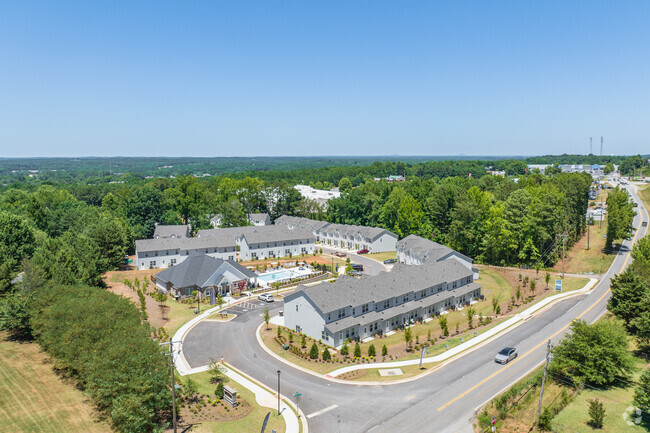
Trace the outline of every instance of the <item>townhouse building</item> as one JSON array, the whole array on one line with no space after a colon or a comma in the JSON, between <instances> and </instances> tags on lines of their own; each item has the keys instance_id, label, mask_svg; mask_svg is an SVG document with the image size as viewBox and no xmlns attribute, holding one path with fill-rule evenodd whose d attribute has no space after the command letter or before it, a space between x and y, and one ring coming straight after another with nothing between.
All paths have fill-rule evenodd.
<instances>
[{"instance_id":1,"label":"townhouse building","mask_svg":"<svg viewBox=\"0 0 650 433\"><path fill-rule=\"evenodd\" d=\"M311 287L299 286L295 292L285 296L284 318L286 327L309 336L331 346L338 347L347 339L362 339L387 332L418 320L437 315L449 309L467 304L481 297L481 286L475 282L473 272L456 259L438 261L428 261L419 266L398 265L390 272L359 279L343 276L333 283L322 283Z\"/></svg>"}]
</instances>

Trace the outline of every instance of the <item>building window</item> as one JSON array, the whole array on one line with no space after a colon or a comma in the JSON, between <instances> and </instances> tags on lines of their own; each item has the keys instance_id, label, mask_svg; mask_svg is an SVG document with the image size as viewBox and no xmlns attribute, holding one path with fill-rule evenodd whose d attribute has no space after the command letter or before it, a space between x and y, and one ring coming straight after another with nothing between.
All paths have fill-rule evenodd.
<instances>
[{"instance_id":1,"label":"building window","mask_svg":"<svg viewBox=\"0 0 650 433\"><path fill-rule=\"evenodd\" d=\"M171 259L170 262L170 266L174 266L176 264L177 260L174 258L175 259Z\"/></svg>"},{"instance_id":2,"label":"building window","mask_svg":"<svg viewBox=\"0 0 650 433\"><path fill-rule=\"evenodd\" d=\"M345 316L345 309L343 308L344 309L339 309L338 312L338 317L339 319Z\"/></svg>"},{"instance_id":3,"label":"building window","mask_svg":"<svg viewBox=\"0 0 650 433\"><path fill-rule=\"evenodd\" d=\"M324 341L327 341L328 339L328 337L325 331L326 330L323 330L321 335L321 339Z\"/></svg>"},{"instance_id":4,"label":"building window","mask_svg":"<svg viewBox=\"0 0 650 433\"><path fill-rule=\"evenodd\" d=\"M155 261L150 261L149 263L151 269L156 268L156 261L154 260Z\"/></svg>"},{"instance_id":5,"label":"building window","mask_svg":"<svg viewBox=\"0 0 650 433\"><path fill-rule=\"evenodd\" d=\"M229 261L230 260L234 260L234 256L230 255L232 256L228 256Z\"/></svg>"},{"instance_id":6,"label":"building window","mask_svg":"<svg viewBox=\"0 0 650 433\"><path fill-rule=\"evenodd\" d=\"M153 254L156 256L158 256L158 252L157 251Z\"/></svg>"},{"instance_id":7,"label":"building window","mask_svg":"<svg viewBox=\"0 0 650 433\"><path fill-rule=\"evenodd\" d=\"M385 309L389 308L390 302L389 300L385 300L383 304L383 309Z\"/></svg>"},{"instance_id":8,"label":"building window","mask_svg":"<svg viewBox=\"0 0 650 433\"><path fill-rule=\"evenodd\" d=\"M149 256L148 252L145 252L144 255L145 258L149 257Z\"/></svg>"},{"instance_id":9,"label":"building window","mask_svg":"<svg viewBox=\"0 0 650 433\"><path fill-rule=\"evenodd\" d=\"M300 311L299 310L299 306L297 304L296 306L296 312Z\"/></svg>"},{"instance_id":10,"label":"building window","mask_svg":"<svg viewBox=\"0 0 650 433\"><path fill-rule=\"evenodd\" d=\"M367 313L369 309L369 304L366 304L362 306L362 314L365 313Z\"/></svg>"}]
</instances>

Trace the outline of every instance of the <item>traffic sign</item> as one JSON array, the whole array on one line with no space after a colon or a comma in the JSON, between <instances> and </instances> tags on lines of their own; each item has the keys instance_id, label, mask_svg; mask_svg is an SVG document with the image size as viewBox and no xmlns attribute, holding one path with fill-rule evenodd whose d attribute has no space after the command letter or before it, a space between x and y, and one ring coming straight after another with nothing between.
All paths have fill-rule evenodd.
<instances>
[{"instance_id":1,"label":"traffic sign","mask_svg":"<svg viewBox=\"0 0 650 433\"><path fill-rule=\"evenodd\" d=\"M555 290L558 291L562 291L562 280L560 279L556 279L555 282Z\"/></svg>"}]
</instances>

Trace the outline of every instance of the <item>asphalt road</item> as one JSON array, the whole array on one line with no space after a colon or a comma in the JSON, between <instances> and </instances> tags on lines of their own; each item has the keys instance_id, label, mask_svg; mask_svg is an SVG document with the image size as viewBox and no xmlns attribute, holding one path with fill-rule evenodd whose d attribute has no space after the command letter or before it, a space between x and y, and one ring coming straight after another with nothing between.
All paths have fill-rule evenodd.
<instances>
[{"instance_id":1,"label":"asphalt road","mask_svg":"<svg viewBox=\"0 0 650 433\"><path fill-rule=\"evenodd\" d=\"M194 327L186 336L183 346L185 356L192 367L202 366L223 355L225 360L273 389L277 386L277 369L281 370L282 392L287 397L297 391L303 393L299 406L308 417L310 432L393 432L404 431L427 432L472 432L471 420L478 408L544 361L546 340L557 341L563 336L571 322L576 316L591 323L605 312L608 297L609 279L629 264L628 253L632 245L632 241L625 241L612 266L590 295L579 295L554 304L543 312L532 317L512 330L417 380L395 385L368 386L336 383L302 372L276 360L260 348L253 333L262 321L263 303L257 301L258 307L238 312L239 316L229 323L203 322ZM516 346L520 357L506 366L496 364L492 361L496 352L504 346ZM645 221L649 217L637 196L633 193ZM282 308L281 301L269 305L272 312ZM637 239L644 235L646 228L640 228ZM635 227L640 227L640 215L635 218Z\"/></svg>"},{"instance_id":2,"label":"asphalt road","mask_svg":"<svg viewBox=\"0 0 650 433\"><path fill-rule=\"evenodd\" d=\"M353 263L363 264L364 268L363 274L370 275L377 275L380 273L388 270L386 266L379 262L366 256L344 251L351 260L352 264ZM333 254L336 252L342 251L336 249L319 246L323 251L324 253Z\"/></svg>"}]
</instances>

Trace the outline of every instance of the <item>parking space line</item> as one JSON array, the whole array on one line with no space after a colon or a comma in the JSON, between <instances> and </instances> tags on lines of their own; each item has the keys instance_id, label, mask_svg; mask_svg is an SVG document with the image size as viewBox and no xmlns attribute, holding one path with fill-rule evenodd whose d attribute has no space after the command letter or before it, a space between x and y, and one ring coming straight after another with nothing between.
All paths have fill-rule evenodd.
<instances>
[{"instance_id":1,"label":"parking space line","mask_svg":"<svg viewBox=\"0 0 650 433\"><path fill-rule=\"evenodd\" d=\"M337 403L333 405L318 411L312 413L306 416L306 418L310 419L311 418L325 413L338 407Z\"/></svg>"}]
</instances>

